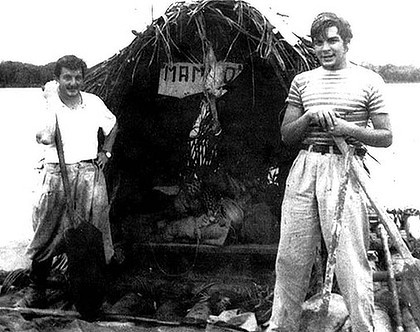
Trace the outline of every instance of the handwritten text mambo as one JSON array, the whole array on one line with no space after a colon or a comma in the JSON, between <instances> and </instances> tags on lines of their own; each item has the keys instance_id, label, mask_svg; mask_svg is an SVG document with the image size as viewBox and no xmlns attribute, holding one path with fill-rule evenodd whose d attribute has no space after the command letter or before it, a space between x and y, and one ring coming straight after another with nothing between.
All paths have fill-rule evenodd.
<instances>
[{"instance_id":1,"label":"handwritten text mambo","mask_svg":"<svg viewBox=\"0 0 420 332\"><path fill-rule=\"evenodd\" d=\"M204 65L191 63L174 63L170 65L166 63L160 72L159 87L158 94L182 98L191 95L203 92L204 80ZM223 79L222 78L223 85L232 81L241 73L243 68L242 64L231 63L227 62L219 62L218 64L221 68Z\"/></svg>"}]
</instances>

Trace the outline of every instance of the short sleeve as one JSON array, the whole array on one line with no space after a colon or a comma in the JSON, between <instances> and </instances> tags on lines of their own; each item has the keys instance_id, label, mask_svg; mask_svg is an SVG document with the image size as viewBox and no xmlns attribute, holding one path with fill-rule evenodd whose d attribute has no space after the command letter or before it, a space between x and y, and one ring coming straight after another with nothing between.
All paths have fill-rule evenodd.
<instances>
[{"instance_id":1,"label":"short sleeve","mask_svg":"<svg viewBox=\"0 0 420 332\"><path fill-rule=\"evenodd\" d=\"M300 87L302 85L298 82L300 82L300 77L298 74L293 80L291 84L286 102L287 102L292 105L301 108L303 108L303 104L301 96Z\"/></svg>"},{"instance_id":2,"label":"short sleeve","mask_svg":"<svg viewBox=\"0 0 420 332\"><path fill-rule=\"evenodd\" d=\"M370 114L388 114L388 109L386 101L386 90L385 83L381 76L375 73L372 78L370 88L367 108L368 108Z\"/></svg>"},{"instance_id":3,"label":"short sleeve","mask_svg":"<svg viewBox=\"0 0 420 332\"><path fill-rule=\"evenodd\" d=\"M97 96L96 104L97 102L97 107L99 115L99 125L102 129L105 135L109 134L116 123L116 119L115 115L111 112L102 100L98 97Z\"/></svg>"}]
</instances>

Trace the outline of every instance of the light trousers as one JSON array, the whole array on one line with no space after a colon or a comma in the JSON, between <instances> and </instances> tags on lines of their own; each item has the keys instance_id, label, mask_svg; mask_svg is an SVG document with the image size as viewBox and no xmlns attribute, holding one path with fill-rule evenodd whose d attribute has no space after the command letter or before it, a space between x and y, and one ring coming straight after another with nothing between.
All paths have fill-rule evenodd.
<instances>
[{"instance_id":1,"label":"light trousers","mask_svg":"<svg viewBox=\"0 0 420 332\"><path fill-rule=\"evenodd\" d=\"M33 220L34 236L27 250L29 257L40 262L48 260L64 251L64 231L70 227L66 204L65 194L59 164L47 164L41 174L42 178L33 211ZM103 239L105 258L108 263L114 253L109 220L109 206L105 178L103 172L95 165L91 163L80 162L66 165L73 199L75 207L76 222L83 221L90 222L101 231Z\"/></svg>"},{"instance_id":2,"label":"light trousers","mask_svg":"<svg viewBox=\"0 0 420 332\"><path fill-rule=\"evenodd\" d=\"M268 331L282 331L293 332L299 330L299 323L302 311L301 306L307 293L317 247L322 236L328 249L329 248L334 221L334 214L338 200L338 195L344 162L344 156L337 154L323 154L301 150L290 171L286 184L285 194L282 206L281 233L276 263L276 278L272 314ZM374 306L372 273L367 256L369 241L369 222L367 208L360 187L354 178L350 175L342 218L342 229L338 247L336 252L337 256L335 272L340 290L349 311L353 331L363 332L373 331L373 314Z\"/></svg>"}]
</instances>

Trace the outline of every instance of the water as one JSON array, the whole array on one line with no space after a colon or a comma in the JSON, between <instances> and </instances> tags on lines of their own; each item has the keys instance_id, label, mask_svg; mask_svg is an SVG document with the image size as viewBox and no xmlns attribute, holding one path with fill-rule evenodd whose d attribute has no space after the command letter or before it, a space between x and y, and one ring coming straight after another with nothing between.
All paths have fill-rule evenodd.
<instances>
[{"instance_id":1,"label":"water","mask_svg":"<svg viewBox=\"0 0 420 332\"><path fill-rule=\"evenodd\" d=\"M0 172L0 202L0 248L5 246L29 241L32 234L31 216L36 180L36 173L35 168L40 157L40 146L35 143L35 124L43 101L40 89L5 88L0 90L0 109L3 115L0 133L0 151L1 155ZM420 208L420 199L418 192L420 187L419 158L417 148L420 144L420 129L418 125L420 118L420 113L417 109L418 102L417 98L420 91L420 83L412 84L387 84L387 91L394 134L394 144L388 149L375 148L370 150L380 164L376 163L373 159L368 160L368 165L372 172L372 181L379 194L379 198L383 205L389 208L402 208L411 207Z\"/></svg>"},{"instance_id":2,"label":"water","mask_svg":"<svg viewBox=\"0 0 420 332\"><path fill-rule=\"evenodd\" d=\"M9 270L13 268L24 267L27 261L23 254L24 248L32 235L31 215L32 211L33 193L35 187L36 175L35 167L40 156L40 147L35 142L35 125L43 100L41 89L16 89L0 89L0 109L3 117L0 133L0 151L1 155L0 170L0 270Z\"/></svg>"},{"instance_id":3,"label":"water","mask_svg":"<svg viewBox=\"0 0 420 332\"><path fill-rule=\"evenodd\" d=\"M0 166L1 202L0 217L0 244L4 241L26 238L31 232L31 202L35 179L34 170L39 149L35 141L35 125L42 99L41 89L0 89L0 109L3 116L2 121L2 127L0 131L0 152L2 156Z\"/></svg>"},{"instance_id":4,"label":"water","mask_svg":"<svg viewBox=\"0 0 420 332\"><path fill-rule=\"evenodd\" d=\"M420 155L417 149L420 145L420 113L418 109L418 98L420 91L420 83L412 83L408 84L387 84L387 95L394 137L394 141L391 147L385 149L381 148L370 148L371 154L381 163L379 164L369 158L368 163L372 171L372 179L378 192L378 197L383 204L389 208L415 208L420 209L420 199L419 195L420 181L420 175L419 171L420 161Z\"/></svg>"}]
</instances>

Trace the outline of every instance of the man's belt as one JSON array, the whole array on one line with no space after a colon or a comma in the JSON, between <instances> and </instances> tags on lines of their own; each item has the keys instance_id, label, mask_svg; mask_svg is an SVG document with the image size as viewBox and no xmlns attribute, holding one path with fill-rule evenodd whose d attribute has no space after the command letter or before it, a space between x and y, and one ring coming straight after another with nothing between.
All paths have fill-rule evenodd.
<instances>
[{"instance_id":1,"label":"man's belt","mask_svg":"<svg viewBox=\"0 0 420 332\"><path fill-rule=\"evenodd\" d=\"M333 154L341 154L341 153L338 147L334 145L311 144L305 144L301 146L302 151L303 150L307 150L306 151L319 153L324 154L328 154L326 153ZM361 157L365 156L366 152L366 149L360 147L356 147L355 150L354 154Z\"/></svg>"},{"instance_id":2,"label":"man's belt","mask_svg":"<svg viewBox=\"0 0 420 332\"><path fill-rule=\"evenodd\" d=\"M96 163L95 159L88 159L86 160L82 160L78 162L72 164L79 164L84 163L95 165L96 165ZM55 166L59 165L59 163L51 162L53 163L45 163L47 164L51 164L49 165ZM71 165L71 164L67 164L67 165Z\"/></svg>"},{"instance_id":3,"label":"man's belt","mask_svg":"<svg viewBox=\"0 0 420 332\"><path fill-rule=\"evenodd\" d=\"M95 164L95 159L88 159L86 160L82 160L79 162L84 163L88 163Z\"/></svg>"}]
</instances>

